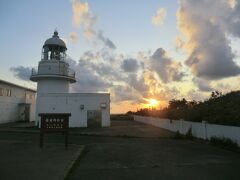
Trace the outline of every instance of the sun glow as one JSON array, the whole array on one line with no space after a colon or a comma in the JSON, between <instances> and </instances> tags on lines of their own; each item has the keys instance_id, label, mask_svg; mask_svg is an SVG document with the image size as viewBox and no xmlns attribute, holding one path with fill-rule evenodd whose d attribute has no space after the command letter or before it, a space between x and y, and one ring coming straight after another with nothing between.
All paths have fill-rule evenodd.
<instances>
[{"instance_id":1,"label":"sun glow","mask_svg":"<svg viewBox=\"0 0 240 180\"><path fill-rule=\"evenodd\" d=\"M144 105L146 109L147 108L153 108L151 109L155 108L153 109L157 108L158 104L159 106L159 101L155 99L145 99L150 103L148 103Z\"/></svg>"},{"instance_id":2,"label":"sun glow","mask_svg":"<svg viewBox=\"0 0 240 180\"><path fill-rule=\"evenodd\" d=\"M154 107L158 104L158 101L154 99L150 99L149 101L151 106L155 106Z\"/></svg>"}]
</instances>

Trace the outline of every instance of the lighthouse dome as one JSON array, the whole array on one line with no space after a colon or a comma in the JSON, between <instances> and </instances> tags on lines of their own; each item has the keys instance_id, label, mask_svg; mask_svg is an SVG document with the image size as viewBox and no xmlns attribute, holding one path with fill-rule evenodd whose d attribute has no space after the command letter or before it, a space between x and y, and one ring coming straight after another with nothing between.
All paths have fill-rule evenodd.
<instances>
[{"instance_id":1,"label":"lighthouse dome","mask_svg":"<svg viewBox=\"0 0 240 180\"><path fill-rule=\"evenodd\" d=\"M58 33L55 29L53 36L45 41L44 46L42 47L51 46L59 46L63 48L63 49L67 49L66 46L65 42L61 39L59 38Z\"/></svg>"}]
</instances>

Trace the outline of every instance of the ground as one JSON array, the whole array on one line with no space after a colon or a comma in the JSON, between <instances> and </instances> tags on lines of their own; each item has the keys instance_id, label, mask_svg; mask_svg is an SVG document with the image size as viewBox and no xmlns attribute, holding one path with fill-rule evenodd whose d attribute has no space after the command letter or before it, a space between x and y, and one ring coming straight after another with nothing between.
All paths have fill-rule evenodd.
<instances>
[{"instance_id":1,"label":"ground","mask_svg":"<svg viewBox=\"0 0 240 180\"><path fill-rule=\"evenodd\" d=\"M90 180L114 180L137 179L141 180L150 179L212 179L240 179L240 175L238 171L240 166L240 154L232 151L221 149L199 140L178 140L171 138L174 134L166 130L143 124L129 120L113 120L111 128L99 128L97 127L72 129L69 136L70 145L68 149L64 149L64 140L62 135L46 135L44 149L40 151L38 147L39 139L38 129L34 128L27 128L19 124L0 125L0 179L13 179L17 177L24 179L31 179L31 173L39 174L43 176L44 173L50 176L43 179L57 179L55 174L59 173L59 179L63 178L71 180L79 179ZM41 152L41 158L45 161L45 165L37 158ZM79 152L83 152L77 159L76 155ZM68 169L69 164L73 165L71 170ZM65 176L58 172L66 172ZM70 163L72 160L76 164ZM31 168L36 169L31 172ZM11 175L12 171L16 175ZM49 158L50 153L53 157ZM25 157L20 159L18 156ZM31 167L32 163L36 163ZM41 170L37 171L38 167ZM52 173L45 173L48 171Z\"/></svg>"}]
</instances>

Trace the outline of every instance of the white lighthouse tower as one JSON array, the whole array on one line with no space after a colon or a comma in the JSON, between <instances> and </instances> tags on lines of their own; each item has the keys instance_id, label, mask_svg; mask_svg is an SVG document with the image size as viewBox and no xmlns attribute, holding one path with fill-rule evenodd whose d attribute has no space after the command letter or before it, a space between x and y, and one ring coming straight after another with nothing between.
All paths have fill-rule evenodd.
<instances>
[{"instance_id":1,"label":"white lighthouse tower","mask_svg":"<svg viewBox=\"0 0 240 180\"><path fill-rule=\"evenodd\" d=\"M37 69L32 69L32 74L30 78L30 80L37 82L37 94L36 115L38 114L39 106L41 106L39 103L42 96L42 94L49 93L69 93L69 84L71 83L75 83L76 81L75 76L75 72L69 68L69 64L65 61L66 55L66 50L67 50L65 42L59 38L58 33L55 29L53 36L45 41L45 42L42 49L42 56Z\"/></svg>"},{"instance_id":2,"label":"white lighthouse tower","mask_svg":"<svg viewBox=\"0 0 240 180\"><path fill-rule=\"evenodd\" d=\"M63 40L60 39L56 30L52 37L46 40L43 46L42 51L42 57L37 69L33 69L31 75L30 80L37 82L37 88L36 111L36 123L37 125L41 117L37 117L39 113L70 113L71 115L69 122L69 127L87 127L92 124L93 115L100 126L105 127L110 126L110 93L81 93L77 92L73 93L69 93L69 85L76 82L75 73L74 71L70 69L69 64L65 61L67 47Z\"/></svg>"},{"instance_id":3,"label":"white lighthouse tower","mask_svg":"<svg viewBox=\"0 0 240 180\"><path fill-rule=\"evenodd\" d=\"M69 84L71 83L75 83L76 81L75 76L75 72L69 68L69 64L65 61L66 53L67 48L66 47L65 42L59 38L58 33L59 32L55 31L52 37L46 40L43 46L42 51L42 57L40 63L39 61L38 69L34 69L32 70L32 74L30 78L33 81L37 82L37 92L38 94L45 93L68 93L69 89Z\"/></svg>"}]
</instances>

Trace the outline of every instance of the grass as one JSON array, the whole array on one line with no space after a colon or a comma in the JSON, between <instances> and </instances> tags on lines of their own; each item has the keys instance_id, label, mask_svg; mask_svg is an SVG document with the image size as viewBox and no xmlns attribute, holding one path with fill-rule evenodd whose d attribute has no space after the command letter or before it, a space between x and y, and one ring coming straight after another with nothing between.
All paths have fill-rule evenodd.
<instances>
[{"instance_id":1,"label":"grass","mask_svg":"<svg viewBox=\"0 0 240 180\"><path fill-rule=\"evenodd\" d=\"M210 144L215 145L222 148L228 149L232 149L239 150L239 147L237 143L228 138L222 137L223 138L215 137L211 137L210 140Z\"/></svg>"}]
</instances>

